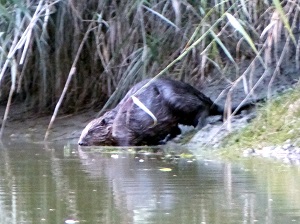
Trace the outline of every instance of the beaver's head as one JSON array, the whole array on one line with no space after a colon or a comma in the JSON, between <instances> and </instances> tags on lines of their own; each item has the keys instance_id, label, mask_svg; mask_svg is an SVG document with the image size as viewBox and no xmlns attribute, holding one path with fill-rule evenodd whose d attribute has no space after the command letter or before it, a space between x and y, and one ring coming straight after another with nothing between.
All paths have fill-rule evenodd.
<instances>
[{"instance_id":1,"label":"beaver's head","mask_svg":"<svg viewBox=\"0 0 300 224\"><path fill-rule=\"evenodd\" d=\"M82 146L103 145L115 145L114 139L112 137L112 125L114 118L110 112L107 112L102 116L89 122L82 132L78 142L78 144Z\"/></svg>"}]
</instances>

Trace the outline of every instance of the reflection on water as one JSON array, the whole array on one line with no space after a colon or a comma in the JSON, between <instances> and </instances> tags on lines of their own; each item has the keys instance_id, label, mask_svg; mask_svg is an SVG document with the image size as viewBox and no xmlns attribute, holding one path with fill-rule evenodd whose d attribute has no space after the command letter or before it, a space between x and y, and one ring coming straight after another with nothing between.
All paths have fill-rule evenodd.
<instances>
[{"instance_id":1,"label":"reflection on water","mask_svg":"<svg viewBox=\"0 0 300 224\"><path fill-rule=\"evenodd\" d=\"M186 159L172 158L167 159L159 153L153 154L120 152L116 153L106 153L94 149L78 150L75 145L70 148L59 145L50 146L46 148L42 145L23 143L13 143L0 147L0 223L129 223L217 223L300 223L300 170L296 167L290 167L261 160L249 160L239 164L190 158Z\"/></svg>"}]
</instances>

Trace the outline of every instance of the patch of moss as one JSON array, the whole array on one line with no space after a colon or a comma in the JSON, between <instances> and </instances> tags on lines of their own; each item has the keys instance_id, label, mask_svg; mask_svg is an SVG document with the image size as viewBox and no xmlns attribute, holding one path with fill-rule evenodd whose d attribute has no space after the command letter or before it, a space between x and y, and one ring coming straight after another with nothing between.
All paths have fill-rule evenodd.
<instances>
[{"instance_id":1,"label":"patch of moss","mask_svg":"<svg viewBox=\"0 0 300 224\"><path fill-rule=\"evenodd\" d=\"M287 92L261 106L257 114L257 116L248 126L241 130L233 133L224 140L223 153L227 153L231 154L235 152L239 152L243 149L248 148L253 148L258 149L270 145L279 145L289 140L292 142L298 142L300 134L300 88L299 86L295 89Z\"/></svg>"}]
</instances>

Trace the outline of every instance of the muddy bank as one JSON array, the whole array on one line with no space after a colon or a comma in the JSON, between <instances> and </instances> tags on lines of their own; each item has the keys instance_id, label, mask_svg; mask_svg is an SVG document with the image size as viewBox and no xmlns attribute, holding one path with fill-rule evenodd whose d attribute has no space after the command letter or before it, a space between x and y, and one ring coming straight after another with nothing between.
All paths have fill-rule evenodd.
<instances>
[{"instance_id":1,"label":"muddy bank","mask_svg":"<svg viewBox=\"0 0 300 224\"><path fill-rule=\"evenodd\" d=\"M35 117L34 115L23 112L15 112L20 111L21 105L12 105L12 112L6 124L3 138L5 141L10 140L16 141L39 142L43 141L48 126L51 118L51 116L39 116ZM190 148L197 147L218 147L223 137L230 133L228 130L228 123L224 123L220 120L220 116L209 117L207 125L200 130L196 130L191 126L179 126L182 130L183 134L177 137L174 141L179 144L184 144ZM51 130L49 138L49 141L62 141L69 142L73 144L77 144L78 139L83 129L90 120L95 118L97 111L89 111L77 114L61 115L57 117ZM230 124L230 130L233 131L241 128L248 124L255 115L255 111L254 107L249 111L245 111L241 114L232 117ZM0 107L1 112L3 112L5 108L4 107Z\"/></svg>"},{"instance_id":2,"label":"muddy bank","mask_svg":"<svg viewBox=\"0 0 300 224\"><path fill-rule=\"evenodd\" d=\"M24 112L26 111L21 104L15 104L17 105L12 105L11 112L7 121L6 126L4 132L3 141L17 141L36 142L40 142L44 140L44 137L51 118L51 115L35 115L29 112ZM80 135L81 131L90 120L94 118L98 111L88 111L83 113L64 115L59 115L54 122L53 126L50 133L49 141L62 141L77 144L78 139ZM4 114L5 107L3 105L0 109L0 113Z\"/></svg>"}]
</instances>

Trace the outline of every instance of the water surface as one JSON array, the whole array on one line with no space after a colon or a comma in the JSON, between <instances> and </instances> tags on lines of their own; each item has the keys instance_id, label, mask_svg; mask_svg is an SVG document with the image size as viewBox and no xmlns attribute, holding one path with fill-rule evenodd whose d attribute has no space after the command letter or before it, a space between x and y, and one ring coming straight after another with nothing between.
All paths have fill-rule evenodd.
<instances>
[{"instance_id":1,"label":"water surface","mask_svg":"<svg viewBox=\"0 0 300 224\"><path fill-rule=\"evenodd\" d=\"M176 155L166 157L163 153L137 153L130 151L122 150L118 152L111 152L97 148L78 149L76 145L66 146L62 144L53 145L33 144L22 142L9 142L0 147L0 223L106 223L162 223L166 224L171 223L201 223L225 224L238 223L300 223L300 168L258 159L250 159L236 163L208 160L201 156L181 156Z\"/></svg>"}]
</instances>

